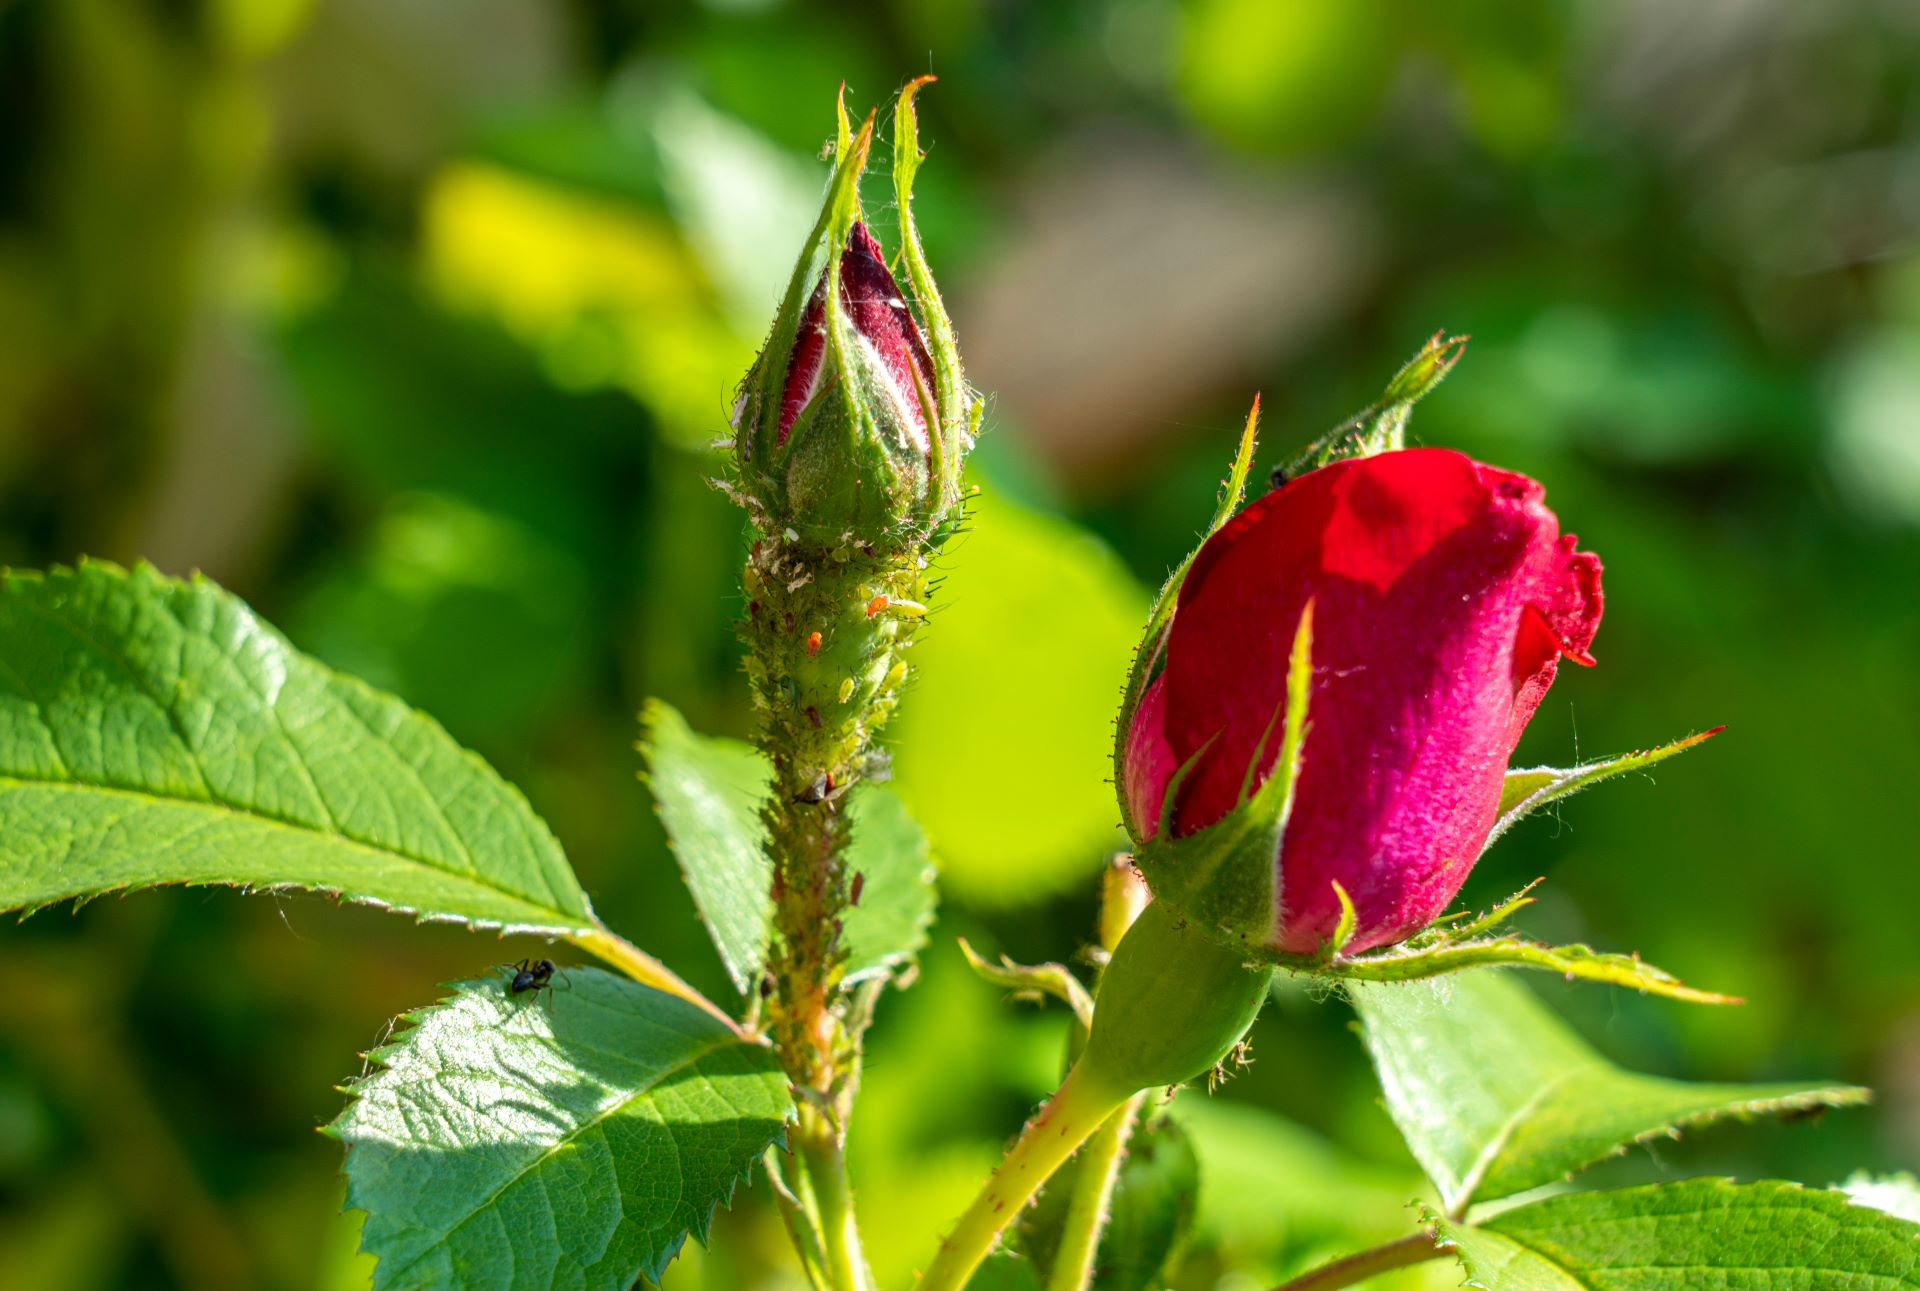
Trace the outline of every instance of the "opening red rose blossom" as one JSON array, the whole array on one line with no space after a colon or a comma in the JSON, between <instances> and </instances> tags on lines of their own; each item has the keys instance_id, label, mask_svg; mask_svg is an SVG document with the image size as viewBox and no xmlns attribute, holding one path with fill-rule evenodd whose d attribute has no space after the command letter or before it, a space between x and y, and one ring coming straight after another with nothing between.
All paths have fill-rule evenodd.
<instances>
[{"instance_id":1,"label":"opening red rose blossom","mask_svg":"<svg viewBox=\"0 0 1920 1291\"><path fill-rule=\"evenodd\" d=\"M1494 824L1508 758L1565 656L1584 664L1602 613L1601 561L1560 530L1539 483L1448 450L1416 448L1345 461L1310 472L1252 504L1205 543L1181 589L1162 672L1145 694L1129 731L1124 784L1133 817L1153 833L1174 771L1199 754L1173 805L1173 832L1185 836L1216 822L1237 804L1249 763L1284 702L1288 649L1305 605L1314 605L1309 728L1279 857L1271 945L1291 953L1312 953L1331 937L1341 913L1333 882L1345 888L1358 912L1349 954L1400 940L1437 918L1458 892ZM1255 783L1269 773L1277 748L1269 741Z\"/></svg>"}]
</instances>

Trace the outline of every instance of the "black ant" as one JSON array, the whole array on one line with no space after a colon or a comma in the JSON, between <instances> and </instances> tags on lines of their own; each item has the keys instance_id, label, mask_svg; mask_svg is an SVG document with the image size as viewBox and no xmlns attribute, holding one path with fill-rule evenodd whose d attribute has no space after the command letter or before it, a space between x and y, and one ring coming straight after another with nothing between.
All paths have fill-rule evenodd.
<instances>
[{"instance_id":1,"label":"black ant","mask_svg":"<svg viewBox=\"0 0 1920 1291\"><path fill-rule=\"evenodd\" d=\"M532 991L536 998L540 990L552 991L552 978L557 969L551 960L543 958L538 960L524 959L516 963L500 965L513 973L508 989L509 995L518 995Z\"/></svg>"}]
</instances>

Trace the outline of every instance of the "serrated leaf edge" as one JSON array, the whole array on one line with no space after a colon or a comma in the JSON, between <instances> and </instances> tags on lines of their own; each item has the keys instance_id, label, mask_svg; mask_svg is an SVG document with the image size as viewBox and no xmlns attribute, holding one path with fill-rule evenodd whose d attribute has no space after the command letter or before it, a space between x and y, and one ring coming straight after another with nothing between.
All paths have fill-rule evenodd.
<instances>
[{"instance_id":1,"label":"serrated leaf edge","mask_svg":"<svg viewBox=\"0 0 1920 1291\"><path fill-rule=\"evenodd\" d=\"M43 571L0 566L0 596L19 583L35 583L53 589L96 572L130 582L146 580L165 590L168 586L210 590L229 601L257 630L324 675L374 700L398 705L446 741L459 757L494 780L518 806L566 864L565 848L522 791L477 753L461 744L430 714L347 673L337 671L297 647L244 600L197 570L185 579L172 578L144 559L127 568L102 558L83 557L73 566L54 565ZM290 882L261 885L221 880L125 884L58 896L18 908L20 920L68 899L83 903L103 895L144 891L159 887L234 887L245 893L302 891L413 916L419 923L460 923L476 929L497 929L501 936L522 933L551 936L598 930L601 925L569 864L568 872L580 894L584 921L578 921L555 906L551 910L561 919L542 923L518 923L415 908L327 885ZM413 865L532 906L523 896L417 856L267 814L208 799L176 798L78 780L41 780L5 775L0 784L59 789L122 796L146 803L213 812L330 841Z\"/></svg>"},{"instance_id":2,"label":"serrated leaf edge","mask_svg":"<svg viewBox=\"0 0 1920 1291\"><path fill-rule=\"evenodd\" d=\"M1485 1291L1501 1291L1497 1285L1483 1280L1467 1266L1466 1258L1455 1241L1445 1232L1449 1228L1473 1228L1505 1241L1578 1284L1578 1275L1532 1247L1499 1231L1449 1217L1423 1202L1418 1203L1422 1224L1437 1247L1454 1255L1465 1276L1461 1285ZM1603 1191L1640 1192L1705 1183L1722 1192L1749 1189L1765 1189L1772 1193L1824 1193L1839 1198L1846 1207L1881 1216L1886 1220L1912 1229L1911 1240L1920 1245L1920 1225L1857 1201L1839 1188L1820 1188L1789 1180L1756 1180L1744 1183L1727 1176L1697 1176L1662 1184L1641 1185L1633 1188ZM1528 1207L1519 1206L1500 1214L1509 1215Z\"/></svg>"},{"instance_id":3,"label":"serrated leaf edge","mask_svg":"<svg viewBox=\"0 0 1920 1291\"><path fill-rule=\"evenodd\" d=\"M1579 1163L1560 1176L1565 1181L1594 1166L1626 1155L1631 1149L1663 1138L1678 1139L1682 1132L1729 1120L1747 1123L1766 1117L1819 1109L1838 1109L1869 1105L1875 1093L1868 1087L1848 1085L1794 1085L1787 1083L1776 1086L1781 1092L1772 1096L1738 1100L1703 1109L1666 1121L1663 1125L1638 1133ZM1454 1190L1441 1189L1449 1217L1463 1216L1480 1200L1473 1195L1525 1121L1565 1079L1545 1085L1537 1095L1510 1117ZM1740 1085L1727 1082L1692 1082L1671 1080L1624 1068L1615 1068L1623 1074L1704 1093L1716 1089L1741 1089ZM1485 1200L1492 1203L1519 1194L1510 1191Z\"/></svg>"}]
</instances>

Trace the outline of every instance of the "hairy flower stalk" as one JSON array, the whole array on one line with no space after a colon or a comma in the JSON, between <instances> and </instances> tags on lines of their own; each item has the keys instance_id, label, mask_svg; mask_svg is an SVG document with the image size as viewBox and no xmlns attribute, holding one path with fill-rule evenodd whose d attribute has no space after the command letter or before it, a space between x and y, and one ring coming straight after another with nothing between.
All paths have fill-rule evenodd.
<instances>
[{"instance_id":1,"label":"hairy flower stalk","mask_svg":"<svg viewBox=\"0 0 1920 1291\"><path fill-rule=\"evenodd\" d=\"M747 511L754 541L741 582L748 609L740 627L772 787L761 812L773 865L773 936L767 966L766 1023L800 1096L801 1120L794 1136L831 1286L864 1286L841 1152L868 1003L842 994L844 919L862 880L846 868L849 794L885 767L873 741L897 704L910 667L905 654L927 613L930 559L959 517L961 462L977 427L979 406L966 389L950 324L927 266L912 216L911 184L920 160L913 100L926 76L907 85L895 105L893 175L906 291L864 218L857 188L873 141L873 117L853 131L842 101L834 170L821 216L805 246L766 347L744 384L734 418L735 494Z\"/></svg>"}]
</instances>

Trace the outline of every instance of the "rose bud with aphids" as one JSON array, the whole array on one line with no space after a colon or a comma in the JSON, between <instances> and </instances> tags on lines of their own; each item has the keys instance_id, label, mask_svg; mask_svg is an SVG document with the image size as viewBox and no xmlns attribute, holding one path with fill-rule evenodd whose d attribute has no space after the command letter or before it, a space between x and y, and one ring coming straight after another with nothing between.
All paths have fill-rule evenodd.
<instances>
[{"instance_id":1,"label":"rose bud with aphids","mask_svg":"<svg viewBox=\"0 0 1920 1291\"><path fill-rule=\"evenodd\" d=\"M891 212L899 241L892 261L862 211L860 183L874 138L874 116L852 129L842 92L831 174L821 212L804 242L767 342L742 388L734 413L732 493L748 512L750 535L740 630L759 723L756 739L773 772L761 812L776 893L767 963L773 986L764 1017L795 1083L828 1098L838 1065L850 1048L840 984L846 953L841 936L860 884L847 865L856 788L885 764L873 745L912 676L908 650L927 620L933 552L960 518L962 461L977 431L981 405L965 387L954 336L916 229L911 187L921 161L915 98L930 76L904 86L894 103ZM828 1131L808 1112L797 1135L818 1142Z\"/></svg>"},{"instance_id":2,"label":"rose bud with aphids","mask_svg":"<svg viewBox=\"0 0 1920 1291\"><path fill-rule=\"evenodd\" d=\"M1584 665L1602 613L1601 562L1561 531L1538 483L1449 450L1413 448L1348 459L1310 471L1248 506L1203 544L1181 584L1160 672L1132 713L1123 766L1127 814L1144 842L1138 859L1156 895L1230 941L1291 954L1322 953L1341 926L1343 890L1356 914L1339 949L1349 954L1401 941L1439 916L1463 884L1494 824L1510 754L1565 657ZM1281 754L1288 706L1304 697L1305 722L1285 795L1260 793ZM1293 674L1303 685L1289 698L1290 654L1308 612L1312 628L1297 638L1312 666Z\"/></svg>"},{"instance_id":3,"label":"rose bud with aphids","mask_svg":"<svg viewBox=\"0 0 1920 1291\"><path fill-rule=\"evenodd\" d=\"M972 442L976 409L965 387L952 329L924 259L911 213L910 184L918 153L896 167L904 291L871 227L861 218L857 186L871 143L871 118L856 134L843 127L836 168L820 223L809 241L767 345L744 385L733 418L742 492L768 532L793 531L805 543L904 546L934 533L957 507L961 463ZM902 95L902 110L910 115L916 81Z\"/></svg>"}]
</instances>

